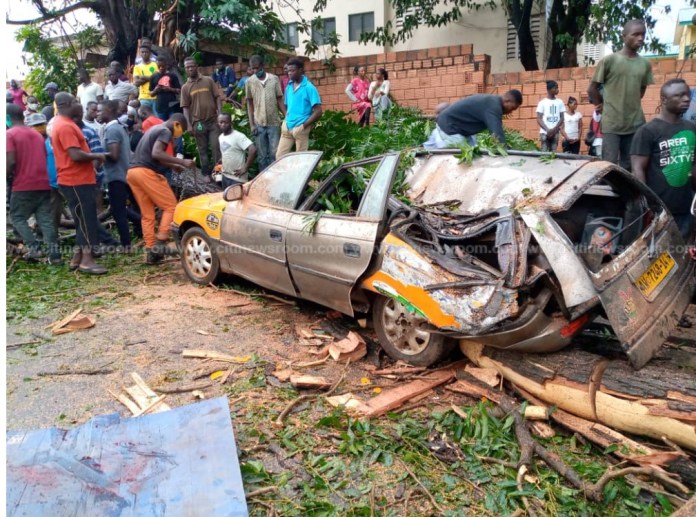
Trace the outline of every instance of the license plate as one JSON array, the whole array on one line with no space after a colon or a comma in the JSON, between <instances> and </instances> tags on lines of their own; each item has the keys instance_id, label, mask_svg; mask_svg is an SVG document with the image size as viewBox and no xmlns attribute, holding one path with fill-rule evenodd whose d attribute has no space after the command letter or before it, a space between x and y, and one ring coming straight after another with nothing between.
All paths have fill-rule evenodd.
<instances>
[{"instance_id":1,"label":"license plate","mask_svg":"<svg viewBox=\"0 0 696 517\"><path fill-rule=\"evenodd\" d=\"M635 284L644 296L648 298L676 266L675 261L668 252L663 252L635 282Z\"/></svg>"}]
</instances>

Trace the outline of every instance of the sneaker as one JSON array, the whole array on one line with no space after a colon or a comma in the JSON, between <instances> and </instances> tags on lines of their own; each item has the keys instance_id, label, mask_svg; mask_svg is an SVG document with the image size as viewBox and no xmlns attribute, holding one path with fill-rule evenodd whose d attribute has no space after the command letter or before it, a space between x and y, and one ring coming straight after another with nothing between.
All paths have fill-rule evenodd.
<instances>
[{"instance_id":1,"label":"sneaker","mask_svg":"<svg viewBox=\"0 0 696 517\"><path fill-rule=\"evenodd\" d=\"M165 257L161 254L151 250L150 249L147 253L146 258L146 264L151 265L155 265L161 263L164 258Z\"/></svg>"},{"instance_id":2,"label":"sneaker","mask_svg":"<svg viewBox=\"0 0 696 517\"><path fill-rule=\"evenodd\" d=\"M179 251L174 244L167 241L161 240L158 239L152 249L152 251L158 254L168 256L175 256L179 255Z\"/></svg>"},{"instance_id":3,"label":"sneaker","mask_svg":"<svg viewBox=\"0 0 696 517\"><path fill-rule=\"evenodd\" d=\"M48 262L49 265L56 266L62 266L64 263L63 259L59 256L57 257L49 257Z\"/></svg>"}]
</instances>

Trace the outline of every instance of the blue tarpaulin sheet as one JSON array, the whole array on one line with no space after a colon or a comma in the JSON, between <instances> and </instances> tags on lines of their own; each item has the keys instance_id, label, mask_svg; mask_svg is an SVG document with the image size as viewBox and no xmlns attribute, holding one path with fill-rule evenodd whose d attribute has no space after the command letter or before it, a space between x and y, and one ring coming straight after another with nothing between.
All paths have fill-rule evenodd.
<instances>
[{"instance_id":1,"label":"blue tarpaulin sheet","mask_svg":"<svg viewBox=\"0 0 696 517\"><path fill-rule=\"evenodd\" d=\"M7 515L36 517L89 516L244 516L248 515L227 398L220 397L158 413L134 418L122 418L117 414L99 416L74 429L66 430L55 428L25 432L8 432L7 437Z\"/></svg>"}]
</instances>

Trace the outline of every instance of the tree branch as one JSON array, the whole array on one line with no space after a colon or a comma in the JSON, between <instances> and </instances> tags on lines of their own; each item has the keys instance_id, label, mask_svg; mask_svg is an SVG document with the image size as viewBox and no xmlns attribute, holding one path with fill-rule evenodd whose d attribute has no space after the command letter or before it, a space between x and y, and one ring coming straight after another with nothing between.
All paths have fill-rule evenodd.
<instances>
[{"instance_id":1,"label":"tree branch","mask_svg":"<svg viewBox=\"0 0 696 517\"><path fill-rule=\"evenodd\" d=\"M9 25L27 25L50 21L63 16L77 10L84 9L94 9L98 4L98 2L94 0L81 0L76 3L57 10L39 9L45 12L42 16L33 19L25 20L11 20L6 16L6 23Z\"/></svg>"}]
</instances>

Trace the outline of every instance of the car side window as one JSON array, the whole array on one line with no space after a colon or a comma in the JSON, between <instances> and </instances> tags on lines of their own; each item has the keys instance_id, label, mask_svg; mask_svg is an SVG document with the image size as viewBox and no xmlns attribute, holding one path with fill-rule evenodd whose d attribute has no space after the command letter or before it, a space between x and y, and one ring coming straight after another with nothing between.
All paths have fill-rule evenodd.
<instances>
[{"instance_id":1,"label":"car side window","mask_svg":"<svg viewBox=\"0 0 696 517\"><path fill-rule=\"evenodd\" d=\"M288 209L294 209L307 181L323 153L317 152L308 152L306 153L297 153L285 155L269 167L261 174L251 182L247 196L256 201Z\"/></svg>"}]
</instances>

